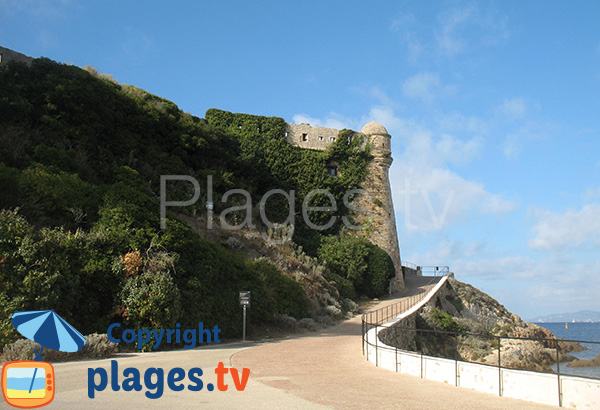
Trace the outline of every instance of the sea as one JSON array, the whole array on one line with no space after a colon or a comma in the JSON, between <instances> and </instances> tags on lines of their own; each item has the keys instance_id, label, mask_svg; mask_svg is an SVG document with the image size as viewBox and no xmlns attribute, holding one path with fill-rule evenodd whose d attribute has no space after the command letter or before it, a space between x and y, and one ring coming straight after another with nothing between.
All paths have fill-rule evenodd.
<instances>
[{"instance_id":1,"label":"sea","mask_svg":"<svg viewBox=\"0 0 600 410\"><path fill-rule=\"evenodd\" d=\"M557 337L570 340L597 342L598 343L580 343L589 349L587 350L570 354L579 359L591 359L600 354L600 322L561 322L559 323L536 323L536 324L549 330ZM581 367L577 368L567 367L567 363L560 363L560 373L569 375L591 377L600 379L600 367ZM557 364L551 366L556 373L557 370Z\"/></svg>"}]
</instances>

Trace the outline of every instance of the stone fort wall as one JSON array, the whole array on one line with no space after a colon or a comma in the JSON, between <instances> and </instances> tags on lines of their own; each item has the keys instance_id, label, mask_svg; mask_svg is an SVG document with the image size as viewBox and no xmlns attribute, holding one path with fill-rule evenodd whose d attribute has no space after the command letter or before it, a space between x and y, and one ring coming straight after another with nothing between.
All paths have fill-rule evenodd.
<instances>
[{"instance_id":1,"label":"stone fort wall","mask_svg":"<svg viewBox=\"0 0 600 410\"><path fill-rule=\"evenodd\" d=\"M380 124L372 122L363 127L359 134L364 135L371 146L371 153L374 157L368 166L368 173L362 185L367 194L361 195L355 200L355 204L364 210L356 218L358 222L363 225L364 229L358 232L371 242L377 245L389 254L394 264L396 276L392 281L390 287L390 291L398 291L404 289L404 284L392 197L389 179L389 168L392 162L391 151L391 138L386 129ZM293 145L307 149L324 150L338 139L339 130L325 127L313 127L308 124L287 124L286 135L287 141ZM343 168L338 172L343 173Z\"/></svg>"},{"instance_id":2,"label":"stone fort wall","mask_svg":"<svg viewBox=\"0 0 600 410\"><path fill-rule=\"evenodd\" d=\"M308 149L324 150L336 140L338 136L339 130L331 128L321 127L313 127L308 124L291 124L287 124L286 136L287 140L293 145Z\"/></svg>"}]
</instances>

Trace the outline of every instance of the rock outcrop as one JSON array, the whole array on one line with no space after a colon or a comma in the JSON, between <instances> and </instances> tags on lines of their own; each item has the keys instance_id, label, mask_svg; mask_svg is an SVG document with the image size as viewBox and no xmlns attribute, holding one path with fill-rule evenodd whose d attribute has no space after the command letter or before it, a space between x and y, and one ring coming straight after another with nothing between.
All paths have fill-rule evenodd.
<instances>
[{"instance_id":1,"label":"rock outcrop","mask_svg":"<svg viewBox=\"0 0 600 410\"><path fill-rule=\"evenodd\" d=\"M492 365L497 365L499 361L503 367L528 370L551 371L550 366L558 360L567 361L576 359L567 353L586 349L579 344L560 341L549 331L537 325L523 321L519 316L510 312L493 298L472 286L450 277L445 285L437 293L432 300L411 318L407 318L391 328L380 333L380 339L385 343L407 350L422 350L424 354ZM434 330L441 330L457 333L451 334L430 332ZM415 327L423 332L407 330ZM553 339L551 340L524 340L522 339Z\"/></svg>"},{"instance_id":2,"label":"rock outcrop","mask_svg":"<svg viewBox=\"0 0 600 410\"><path fill-rule=\"evenodd\" d=\"M597 355L597 356L591 359L577 359L573 361L566 366L571 367L600 367L600 354Z\"/></svg>"}]
</instances>

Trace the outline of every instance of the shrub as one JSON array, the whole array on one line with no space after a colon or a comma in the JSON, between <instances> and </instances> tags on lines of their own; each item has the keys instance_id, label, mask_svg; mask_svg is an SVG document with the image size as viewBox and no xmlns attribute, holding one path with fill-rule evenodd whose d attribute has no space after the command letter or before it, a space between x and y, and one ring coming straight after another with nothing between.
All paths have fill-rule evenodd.
<instances>
[{"instance_id":1,"label":"shrub","mask_svg":"<svg viewBox=\"0 0 600 410\"><path fill-rule=\"evenodd\" d=\"M129 327L136 329L143 328L174 328L176 323L182 315L180 292L170 273L173 266L173 256L163 251L154 252L150 249L142 271L127 278L120 293L120 300L124 310L123 315Z\"/></svg>"},{"instance_id":2,"label":"shrub","mask_svg":"<svg viewBox=\"0 0 600 410\"><path fill-rule=\"evenodd\" d=\"M432 316L435 321L436 327L437 327L443 330L454 332L466 332L466 329L460 324L451 316L447 313L435 308L431 309Z\"/></svg>"},{"instance_id":3,"label":"shrub","mask_svg":"<svg viewBox=\"0 0 600 410\"><path fill-rule=\"evenodd\" d=\"M76 352L71 353L63 352L47 349L42 349L42 357L44 361L53 362L67 361L85 359L91 358L95 359L111 357L117 352L118 348L117 344L110 342L107 335L95 333L85 336L86 342L82 349ZM24 360L35 360L35 355L34 349L39 352L40 348L39 344L28 339L20 339L6 346L0 356L0 363L11 361Z\"/></svg>"},{"instance_id":4,"label":"shrub","mask_svg":"<svg viewBox=\"0 0 600 410\"><path fill-rule=\"evenodd\" d=\"M324 276L326 280L333 284L336 288L342 298L348 298L352 299L356 297L355 289L352 281L341 276L328 270L327 270Z\"/></svg>"},{"instance_id":5,"label":"shrub","mask_svg":"<svg viewBox=\"0 0 600 410\"><path fill-rule=\"evenodd\" d=\"M395 271L392 260L387 253L364 238L342 234L338 237L331 237L325 238L319 252L319 257L330 271L326 276L330 280L334 281L338 290L343 297L355 297L347 281L352 284L357 294L378 297L385 293L388 287L389 281L394 275Z\"/></svg>"},{"instance_id":6,"label":"shrub","mask_svg":"<svg viewBox=\"0 0 600 410\"><path fill-rule=\"evenodd\" d=\"M366 257L368 267L363 278L363 283L361 288L364 293L371 297L376 297L384 294L388 291L389 281L395 276L395 269L392 261L389 255L381 248L373 244L369 243L367 246L368 251L367 258Z\"/></svg>"},{"instance_id":7,"label":"shrub","mask_svg":"<svg viewBox=\"0 0 600 410\"><path fill-rule=\"evenodd\" d=\"M258 271L267 293L272 300L274 311L280 314L291 316L297 319L301 319L310 315L309 311L308 302L304 294L302 287L299 283L283 274L272 264L265 260L261 260L254 262L250 262L246 265L250 268Z\"/></svg>"}]
</instances>

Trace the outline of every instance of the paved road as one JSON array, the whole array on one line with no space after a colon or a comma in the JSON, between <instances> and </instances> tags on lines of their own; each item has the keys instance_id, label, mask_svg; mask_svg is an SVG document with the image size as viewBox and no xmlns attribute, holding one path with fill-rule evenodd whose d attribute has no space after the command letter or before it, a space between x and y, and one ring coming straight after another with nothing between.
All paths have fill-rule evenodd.
<instances>
[{"instance_id":1,"label":"paved road","mask_svg":"<svg viewBox=\"0 0 600 410\"><path fill-rule=\"evenodd\" d=\"M223 362L226 367L230 367L231 356L248 348L253 345L240 343L171 352L150 353L126 355L119 355L115 358L119 367L119 385L123 382L123 370L128 367L135 367L139 369L142 377L142 391L112 391L110 384L111 359L54 364L57 385L55 400L45 408L74 410L97 409L207 409L274 409L321 410L327 407L305 400L290 393L261 383L251 378L243 392L236 391L228 374L225 379L229 389L224 392L216 390L209 392L205 388L198 392L190 392L187 388L180 392L173 392L165 386L163 397L156 399L149 399L143 394L149 390L144 387L143 375L148 367L159 367L164 369L166 382L166 375L173 367L180 367L187 371L194 367L201 367L205 373L200 377L205 384L210 383L216 386L217 379L214 372L219 362ZM109 376L108 385L104 391L97 392L94 399L88 399L88 368L100 368L106 369ZM13 409L0 398L0 409ZM189 379L185 379L185 385L190 384Z\"/></svg>"},{"instance_id":2,"label":"paved road","mask_svg":"<svg viewBox=\"0 0 600 410\"><path fill-rule=\"evenodd\" d=\"M198 409L320 409L454 409L467 410L496 409L500 410L511 409L539 410L556 408L476 392L381 369L366 361L361 352L361 322L359 316L320 333L314 333L270 343L258 343L217 345L194 349L171 352L119 355L115 359L119 367L119 384L123 383L123 370L128 367L139 368L142 378L142 391L113 391L111 387L111 359L55 364L56 380L56 397L47 409ZM251 368L251 375L244 392L236 391L228 374L224 381L230 386L226 392L202 390L196 393L186 389L177 393L166 387L161 398L152 400L143 395L147 391L157 391L144 387L143 374L149 367L164 368L165 376L172 368L180 367L187 371L195 366L204 369L203 383L216 385L217 379L213 369L222 361L226 367ZM106 390L97 392L94 399L88 398L88 369L105 368L109 378ZM424 283L410 282L410 288L403 296L423 291ZM378 307L395 302L398 298L379 303ZM0 408L12 408L0 399ZM190 384L189 379L184 379L185 385Z\"/></svg>"},{"instance_id":3,"label":"paved road","mask_svg":"<svg viewBox=\"0 0 600 410\"><path fill-rule=\"evenodd\" d=\"M375 367L362 356L361 339L361 317L356 317L318 334L266 344L238 352L233 357L232 362L235 367L247 367L252 369L252 379L294 394L294 395L331 408L348 410L357 409L420 409L424 410L441 409L471 410L494 409L500 410L513 409L538 410L557 409L554 407L491 395L398 373ZM421 291L424 284L423 278L411 283L402 298ZM380 303L377 308L397 302L400 297Z\"/></svg>"}]
</instances>

